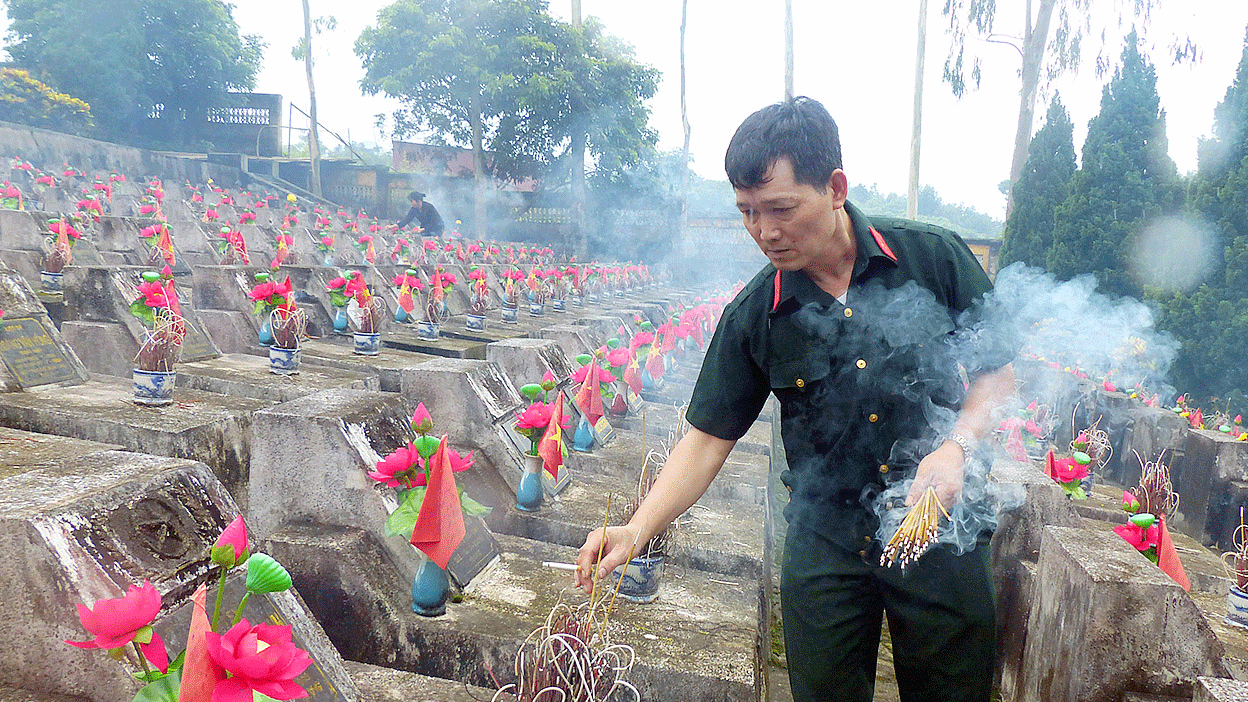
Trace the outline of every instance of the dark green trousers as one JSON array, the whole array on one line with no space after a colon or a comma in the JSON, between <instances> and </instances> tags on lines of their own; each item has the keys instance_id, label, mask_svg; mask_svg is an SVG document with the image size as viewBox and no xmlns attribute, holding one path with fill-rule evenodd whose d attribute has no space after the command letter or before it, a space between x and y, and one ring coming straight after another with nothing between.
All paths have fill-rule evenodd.
<instances>
[{"instance_id":1,"label":"dark green trousers","mask_svg":"<svg viewBox=\"0 0 1248 702\"><path fill-rule=\"evenodd\" d=\"M987 538L969 553L958 557L947 546L934 547L906 569L878 567L879 544L869 549L865 558L858 552L806 530L791 527L786 538L781 584L783 624L790 679L795 702L872 702L882 617L886 612L902 702L988 702L995 666L995 607Z\"/></svg>"}]
</instances>

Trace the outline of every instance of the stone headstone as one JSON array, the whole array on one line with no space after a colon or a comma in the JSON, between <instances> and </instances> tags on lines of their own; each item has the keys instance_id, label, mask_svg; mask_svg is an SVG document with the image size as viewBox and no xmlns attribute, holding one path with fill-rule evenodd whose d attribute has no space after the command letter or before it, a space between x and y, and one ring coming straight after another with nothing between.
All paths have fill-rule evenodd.
<instances>
[{"instance_id":1,"label":"stone headstone","mask_svg":"<svg viewBox=\"0 0 1248 702\"><path fill-rule=\"evenodd\" d=\"M81 382L70 356L56 341L42 321L32 317L0 319L0 360L17 386L23 389L47 384Z\"/></svg>"},{"instance_id":2,"label":"stone headstone","mask_svg":"<svg viewBox=\"0 0 1248 702\"><path fill-rule=\"evenodd\" d=\"M162 612L154 626L174 656L185 643L191 608L189 597L201 583L215 583L217 572L207 558L209 547L237 513L233 500L207 467L199 463L112 450L84 452L78 448L61 460L52 460L36 468L0 479L0 541L12 556L0 568L0 634L7 643L0 651L0 679L24 689L85 697L98 702L123 702L132 698L138 687L125 668L96 650L82 650L63 644L64 639L84 640L90 637L78 621L75 604L93 605L98 599L122 596L128 587L150 581L162 595ZM335 649L293 592L251 598L243 614L250 620L292 625L296 644L308 652L315 664L296 679L316 700L359 699ZM239 602L242 572L231 576L226 602Z\"/></svg>"}]
</instances>

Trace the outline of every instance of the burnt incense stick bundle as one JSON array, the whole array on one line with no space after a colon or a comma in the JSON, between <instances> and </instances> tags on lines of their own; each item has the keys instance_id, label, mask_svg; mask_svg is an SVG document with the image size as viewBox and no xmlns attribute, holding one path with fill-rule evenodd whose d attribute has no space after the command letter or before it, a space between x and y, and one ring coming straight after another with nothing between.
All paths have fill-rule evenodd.
<instances>
[{"instance_id":1,"label":"burnt incense stick bundle","mask_svg":"<svg viewBox=\"0 0 1248 702\"><path fill-rule=\"evenodd\" d=\"M902 568L916 561L937 539L940 520L942 513L946 519L950 517L938 498L934 488L929 487L906 515L893 536L883 550L880 562L882 566L891 566L899 559Z\"/></svg>"}]
</instances>

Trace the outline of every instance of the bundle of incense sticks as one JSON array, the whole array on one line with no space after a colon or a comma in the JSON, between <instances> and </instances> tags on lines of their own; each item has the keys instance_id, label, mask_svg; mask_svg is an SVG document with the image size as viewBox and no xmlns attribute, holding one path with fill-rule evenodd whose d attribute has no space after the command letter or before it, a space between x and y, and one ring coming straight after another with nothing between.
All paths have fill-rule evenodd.
<instances>
[{"instance_id":1,"label":"bundle of incense sticks","mask_svg":"<svg viewBox=\"0 0 1248 702\"><path fill-rule=\"evenodd\" d=\"M880 563L884 566L891 566L899 559L902 568L916 561L937 539L941 514L947 519L949 515L938 498L934 488L929 487L905 517L895 533L883 550Z\"/></svg>"}]
</instances>

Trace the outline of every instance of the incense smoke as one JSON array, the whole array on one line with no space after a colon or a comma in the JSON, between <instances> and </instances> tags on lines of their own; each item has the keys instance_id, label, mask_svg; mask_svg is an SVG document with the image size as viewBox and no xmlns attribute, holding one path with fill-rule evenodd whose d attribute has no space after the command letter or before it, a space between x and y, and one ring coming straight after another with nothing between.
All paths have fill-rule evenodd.
<instances>
[{"instance_id":1,"label":"incense smoke","mask_svg":"<svg viewBox=\"0 0 1248 702\"><path fill-rule=\"evenodd\" d=\"M794 320L804 331L830 343L847 340L846 334L865 334L865 339L883 339L873 347L883 355L868 362L897 371L872 377L869 393L903 398L896 406L911 438L897 441L889 452L890 471L882 491L874 483L863 490L859 501L879 518L878 539L886 544L905 515L904 503L920 460L938 446L952 428L969 381L980 374L994 370L1019 355L1082 370L1091 378L1113 378L1118 387L1131 388L1138 384L1167 398L1174 392L1163 381L1179 347L1172 337L1155 330L1153 313L1145 304L1130 298L1112 299L1096 291L1095 280L1088 275L1061 283L1043 271L1016 263L998 273L995 290L955 321L930 291L911 282L890 291L877 284L853 290L847 304L854 309L856 325L843 324L839 311L808 305L794 314ZM950 526L941 530L938 542L951 544L960 554L975 548L980 538L996 527L999 513L1020 505L1025 496L1021 486L996 483L991 476L992 456L982 452L967 459L961 500L950 509ZM833 372L815 391L843 397L853 380ZM819 433L819 427L798 427L785 437ZM1017 397L997 412L1001 415L1016 409Z\"/></svg>"}]
</instances>

